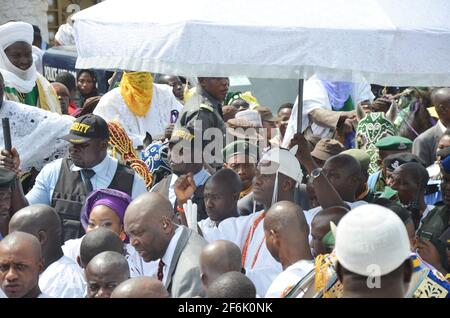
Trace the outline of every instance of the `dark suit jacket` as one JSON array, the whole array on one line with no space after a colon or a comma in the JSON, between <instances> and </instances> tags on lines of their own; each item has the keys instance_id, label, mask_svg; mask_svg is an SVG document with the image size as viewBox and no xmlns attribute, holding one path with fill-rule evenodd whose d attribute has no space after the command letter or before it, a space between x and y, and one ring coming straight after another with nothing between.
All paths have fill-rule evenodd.
<instances>
[{"instance_id":1,"label":"dark suit jacket","mask_svg":"<svg viewBox=\"0 0 450 318\"><path fill-rule=\"evenodd\" d=\"M437 124L430 128L421 134L414 140L412 149L412 153L416 155L423 160L427 167L434 163L436 159L436 152L439 141L443 134L443 132Z\"/></svg>"},{"instance_id":2,"label":"dark suit jacket","mask_svg":"<svg viewBox=\"0 0 450 318\"><path fill-rule=\"evenodd\" d=\"M193 231L183 226L182 227L182 233L178 241L168 272L168 278L165 285L169 293L172 298L189 298L197 296L203 296L203 288L201 283L199 261L201 251L208 243L199 235Z\"/></svg>"},{"instance_id":3,"label":"dark suit jacket","mask_svg":"<svg viewBox=\"0 0 450 318\"><path fill-rule=\"evenodd\" d=\"M193 195L192 202L197 204L197 217L198 221L200 221L207 218L206 208L205 208L203 192L204 192L204 185L202 185L197 187L197 188ZM157 192L167 198L169 197L169 190L170 182L172 177L172 173L162 179L160 182L155 185L151 192ZM176 207L174 205L174 211L177 215Z\"/></svg>"}]
</instances>

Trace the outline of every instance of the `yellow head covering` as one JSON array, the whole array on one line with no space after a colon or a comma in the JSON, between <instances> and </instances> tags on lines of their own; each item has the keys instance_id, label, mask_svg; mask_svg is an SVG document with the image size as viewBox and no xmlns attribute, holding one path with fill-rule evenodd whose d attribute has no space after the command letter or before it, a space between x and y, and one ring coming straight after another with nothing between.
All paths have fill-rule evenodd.
<instances>
[{"instance_id":1,"label":"yellow head covering","mask_svg":"<svg viewBox=\"0 0 450 318\"><path fill-rule=\"evenodd\" d=\"M120 92L126 104L131 111L137 116L145 116L149 109L151 104L152 99L153 79L151 73L145 72L132 72L130 73L124 72L120 84Z\"/></svg>"}]
</instances>

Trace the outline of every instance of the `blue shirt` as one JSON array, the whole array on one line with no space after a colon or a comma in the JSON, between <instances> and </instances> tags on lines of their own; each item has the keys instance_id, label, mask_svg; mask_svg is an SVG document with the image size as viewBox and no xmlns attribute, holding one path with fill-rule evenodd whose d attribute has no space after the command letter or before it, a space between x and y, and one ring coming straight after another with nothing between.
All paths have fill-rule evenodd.
<instances>
[{"instance_id":1,"label":"blue shirt","mask_svg":"<svg viewBox=\"0 0 450 318\"><path fill-rule=\"evenodd\" d=\"M37 176L35 184L29 193L27 193L26 197L30 205L35 204L42 204L51 205L53 192L57 183L61 167L62 159L58 159L46 165ZM107 155L103 161L90 169L95 170L95 175L90 179L94 190L108 188L116 172L118 164L117 160ZM147 191L144 180L140 176L135 173L134 176L132 192L132 199ZM73 163L70 167L71 171L80 171L82 168L75 166Z\"/></svg>"},{"instance_id":2,"label":"blue shirt","mask_svg":"<svg viewBox=\"0 0 450 318\"><path fill-rule=\"evenodd\" d=\"M210 177L210 173L207 170L203 169L196 173L193 177L194 182L197 187L204 185L209 177ZM176 197L174 187L175 183L178 178L178 176L174 174L172 174L171 181L170 183L168 196L169 200L173 206L175 205Z\"/></svg>"}]
</instances>

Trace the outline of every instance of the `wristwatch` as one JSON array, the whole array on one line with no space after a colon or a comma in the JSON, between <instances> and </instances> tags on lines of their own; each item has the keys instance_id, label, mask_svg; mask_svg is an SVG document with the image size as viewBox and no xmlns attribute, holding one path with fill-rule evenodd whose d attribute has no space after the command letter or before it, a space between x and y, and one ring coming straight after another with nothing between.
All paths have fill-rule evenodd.
<instances>
[{"instance_id":1,"label":"wristwatch","mask_svg":"<svg viewBox=\"0 0 450 318\"><path fill-rule=\"evenodd\" d=\"M310 174L310 175L313 179L313 180L320 176L322 172L323 169L321 168L317 168L313 170L312 170Z\"/></svg>"}]
</instances>

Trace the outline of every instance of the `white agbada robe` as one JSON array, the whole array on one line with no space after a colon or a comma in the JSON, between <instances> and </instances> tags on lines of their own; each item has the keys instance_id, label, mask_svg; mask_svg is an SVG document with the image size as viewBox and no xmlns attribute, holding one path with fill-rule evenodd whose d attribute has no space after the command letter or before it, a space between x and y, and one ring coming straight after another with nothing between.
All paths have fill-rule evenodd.
<instances>
[{"instance_id":1,"label":"white agbada robe","mask_svg":"<svg viewBox=\"0 0 450 318\"><path fill-rule=\"evenodd\" d=\"M54 298L83 298L86 291L86 284L83 272L79 268L78 264L71 259L63 255L60 259L49 265L45 271L39 275L39 286L42 292Z\"/></svg>"},{"instance_id":2,"label":"white agbada robe","mask_svg":"<svg viewBox=\"0 0 450 318\"><path fill-rule=\"evenodd\" d=\"M177 100L174 95L170 86L163 84L157 84L153 83L153 94L149 111L143 116L137 116L129 109L120 93L120 87L113 89L101 97L101 98L93 113L100 116L107 121L117 120L125 130L130 138L133 142L134 147L142 146L147 132L154 138L159 135L163 135L166 127L170 124L171 114L171 110L176 110L181 114L182 105Z\"/></svg>"},{"instance_id":3,"label":"white agbada robe","mask_svg":"<svg viewBox=\"0 0 450 318\"><path fill-rule=\"evenodd\" d=\"M154 276L157 270L158 262L155 261L147 263L141 258L132 245L125 243L126 254L125 256L128 262L130 271L130 277L149 276ZM62 247L64 255L68 257L77 262L77 258L80 254L80 248L81 242L83 238L67 240Z\"/></svg>"},{"instance_id":4,"label":"white agbada robe","mask_svg":"<svg viewBox=\"0 0 450 318\"><path fill-rule=\"evenodd\" d=\"M246 271L246 276L254 283L258 296L262 297L266 294L267 290L273 281L282 271L281 264L276 261L269 252L265 243L264 228L264 218L257 226L254 232L253 237L249 243L244 267ZM217 240L227 240L231 241L240 247L243 252L247 237L252 228L255 221L264 211L260 211L247 216L233 217L223 220L217 228L209 228L203 234L205 239L209 242ZM252 264L256 257L256 261L253 267Z\"/></svg>"},{"instance_id":5,"label":"white agbada robe","mask_svg":"<svg viewBox=\"0 0 450 318\"><path fill-rule=\"evenodd\" d=\"M332 110L331 104L327 92L320 79L315 75L314 75L305 82L303 92L302 132L311 125L311 127L313 134L325 138L329 137L330 129L311 122L309 115L313 110L320 108L328 110ZM367 100L373 101L374 97L369 83L354 83L353 88L350 94L355 106L360 102ZM297 120L298 96L293 107L283 141L282 146L287 148L291 139L297 131Z\"/></svg>"},{"instance_id":6,"label":"white agbada robe","mask_svg":"<svg viewBox=\"0 0 450 318\"><path fill-rule=\"evenodd\" d=\"M285 296L285 294L310 272L314 267L314 261L310 260L300 260L295 263L291 265L285 270L280 274L275 279L270 286L264 298L280 298Z\"/></svg>"}]
</instances>

